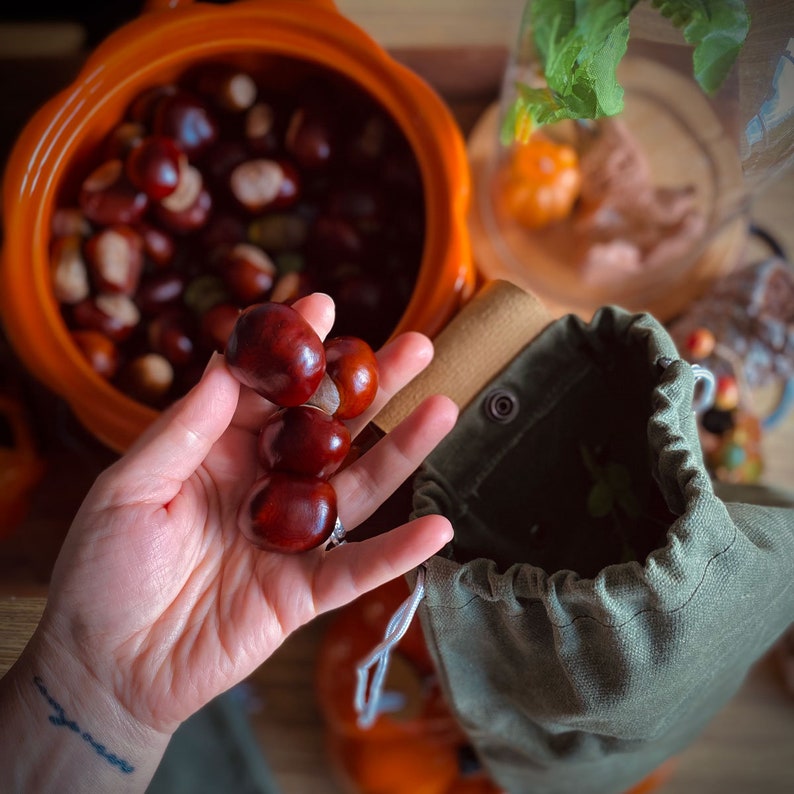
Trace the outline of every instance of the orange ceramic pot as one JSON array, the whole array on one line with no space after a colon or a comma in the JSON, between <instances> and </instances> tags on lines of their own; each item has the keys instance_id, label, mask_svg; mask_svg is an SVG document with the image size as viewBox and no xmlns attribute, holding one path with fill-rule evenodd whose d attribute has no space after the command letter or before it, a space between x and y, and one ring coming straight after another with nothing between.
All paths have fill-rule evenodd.
<instances>
[{"instance_id":1,"label":"orange ceramic pot","mask_svg":"<svg viewBox=\"0 0 794 794\"><path fill-rule=\"evenodd\" d=\"M340 14L330 0L245 0L229 5L151 0L148 12L114 32L92 53L74 82L40 109L24 129L10 157L3 184L3 216L5 235L0 273L0 300L6 331L19 357L36 377L67 401L77 417L96 437L117 451L123 451L157 415L155 410L124 395L90 368L70 337L52 288L48 252L51 218L60 197L69 189L69 174L88 161L134 97L147 88L175 79L194 63L214 57L239 59L272 55L303 60L347 78L364 90L388 112L410 143L421 172L426 210L423 256L411 298L394 333L415 329L434 336L473 289L474 275L466 229L469 180L464 142L451 114L439 97L417 76L396 62L357 26Z\"/></svg>"}]
</instances>

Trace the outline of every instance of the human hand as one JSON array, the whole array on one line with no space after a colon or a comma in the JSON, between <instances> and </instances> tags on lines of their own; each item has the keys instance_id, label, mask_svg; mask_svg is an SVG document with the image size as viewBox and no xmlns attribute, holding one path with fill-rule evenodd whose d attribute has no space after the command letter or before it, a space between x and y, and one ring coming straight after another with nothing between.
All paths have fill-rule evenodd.
<instances>
[{"instance_id":1,"label":"human hand","mask_svg":"<svg viewBox=\"0 0 794 794\"><path fill-rule=\"evenodd\" d=\"M292 555L273 554L253 547L237 529L237 508L257 474L255 448L259 426L274 407L233 379L220 355L211 361L199 385L162 415L123 457L99 476L77 513L54 569L46 611L34 643L43 665L41 680L59 669L96 688L103 703L115 704L136 731L168 737L192 713L252 672L295 630L321 613L340 606L423 562L449 540L452 528L442 516L429 516L361 542ZM404 422L359 459L333 477L340 519L349 532L371 514L407 477L453 425L458 412L451 400L438 396L426 401ZM347 424L355 436L389 398L429 362L433 346L420 334L406 334L379 351L380 391L369 412ZM327 296L313 294L294 305L324 338L333 323L333 305Z\"/></svg>"}]
</instances>

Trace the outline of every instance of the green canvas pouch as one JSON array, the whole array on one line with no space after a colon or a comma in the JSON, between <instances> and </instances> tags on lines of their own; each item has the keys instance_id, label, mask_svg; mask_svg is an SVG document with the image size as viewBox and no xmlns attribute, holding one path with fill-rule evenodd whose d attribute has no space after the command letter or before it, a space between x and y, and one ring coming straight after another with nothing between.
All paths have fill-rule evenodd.
<instances>
[{"instance_id":1,"label":"green canvas pouch","mask_svg":"<svg viewBox=\"0 0 794 794\"><path fill-rule=\"evenodd\" d=\"M724 501L717 496L702 461L693 404L698 389L692 367L682 360L663 326L652 317L605 306L589 323L571 315L551 322L475 393L449 437L430 455L414 479L414 514L440 513L450 517L455 539L421 569L423 590L418 612L448 703L494 781L511 794L582 794L624 791L690 743L738 689L750 667L794 620L794 509ZM487 350L491 327L479 323L480 347Z\"/></svg>"}]
</instances>

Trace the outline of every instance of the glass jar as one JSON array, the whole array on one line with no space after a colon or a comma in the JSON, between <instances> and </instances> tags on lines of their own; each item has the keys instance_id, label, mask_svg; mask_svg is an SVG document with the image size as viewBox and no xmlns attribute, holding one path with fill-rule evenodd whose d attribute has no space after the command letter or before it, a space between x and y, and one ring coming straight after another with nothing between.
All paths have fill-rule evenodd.
<instances>
[{"instance_id":1,"label":"glass jar","mask_svg":"<svg viewBox=\"0 0 794 794\"><path fill-rule=\"evenodd\" d=\"M521 30L506 70L500 99L483 115L468 141L474 196L470 225L475 262L486 278L505 278L537 294L555 314L573 312L588 318L601 305L616 304L631 310L646 310L667 322L718 278L738 265L746 246L752 197L794 158L794 129L791 102L794 1L771 3L747 2L751 25L738 59L717 92L708 96L693 77L693 49L674 25L646 1L631 11L629 44L616 72L625 93L620 113L593 121L558 121L533 131L528 143L503 142L500 135L521 84L543 88L545 83L530 24L532 0L528 0ZM558 214L548 219L548 206L557 206ZM579 169L576 179L566 172Z\"/></svg>"}]
</instances>

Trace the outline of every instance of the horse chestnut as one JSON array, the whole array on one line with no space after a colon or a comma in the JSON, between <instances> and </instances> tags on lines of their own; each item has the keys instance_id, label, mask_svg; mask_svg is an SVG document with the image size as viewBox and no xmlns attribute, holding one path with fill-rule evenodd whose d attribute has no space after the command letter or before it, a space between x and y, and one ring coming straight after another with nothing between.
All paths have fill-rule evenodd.
<instances>
[{"instance_id":1,"label":"horse chestnut","mask_svg":"<svg viewBox=\"0 0 794 794\"><path fill-rule=\"evenodd\" d=\"M351 447L351 433L340 420L315 407L303 405L283 409L272 415L261 429L258 444L258 454L260 462L266 469L284 471L327 479L336 471L345 459Z\"/></svg>"},{"instance_id":2,"label":"horse chestnut","mask_svg":"<svg viewBox=\"0 0 794 794\"><path fill-rule=\"evenodd\" d=\"M118 224L132 224L141 219L148 206L149 200L147 195L130 183L125 174L122 161L117 159L107 161L93 170L82 183L78 199L80 208L88 221L99 226Z\"/></svg>"},{"instance_id":3,"label":"horse chestnut","mask_svg":"<svg viewBox=\"0 0 794 794\"><path fill-rule=\"evenodd\" d=\"M129 296L134 295L138 288L143 268L143 240L140 234L129 226L120 224L109 226L94 234L85 241L84 251L94 283L100 292L119 293Z\"/></svg>"},{"instance_id":4,"label":"horse chestnut","mask_svg":"<svg viewBox=\"0 0 794 794\"><path fill-rule=\"evenodd\" d=\"M172 194L176 189L179 182L182 163L186 158L174 141L166 136L152 135L145 138L129 152L125 162L125 170L130 182L153 200L160 200Z\"/></svg>"},{"instance_id":5,"label":"horse chestnut","mask_svg":"<svg viewBox=\"0 0 794 794\"><path fill-rule=\"evenodd\" d=\"M120 363L120 358L117 346L113 341L100 332L91 330L76 330L71 332L71 337L88 362L92 369L103 377L110 379L116 374Z\"/></svg>"},{"instance_id":6,"label":"horse chestnut","mask_svg":"<svg viewBox=\"0 0 794 794\"><path fill-rule=\"evenodd\" d=\"M313 291L327 292L338 309L333 334L363 337L373 346L383 343L407 304L422 251L424 208L420 185L415 193L382 190L381 183L397 161L393 155L411 150L390 116L354 84L299 65L293 79L271 81L270 61L251 60L249 67L215 58L202 61L134 97L91 153L77 159L69 185L53 213L51 251L53 292L70 332L101 331L118 348L119 366L112 384L124 392L126 381L119 377L130 362L150 352L164 356L174 369L174 382L157 406L182 396L196 381L198 364L212 350L223 350L241 310L250 304L266 301L289 304ZM334 415L340 404L339 388L325 375L307 400ZM299 401L315 387L314 371L296 395L278 398ZM324 355L312 339L313 367L323 369Z\"/></svg>"},{"instance_id":7,"label":"horse chestnut","mask_svg":"<svg viewBox=\"0 0 794 794\"><path fill-rule=\"evenodd\" d=\"M276 266L268 254L261 247L246 243L237 243L221 257L220 268L224 282L235 299L243 305L252 304L263 300L273 287L278 271Z\"/></svg>"},{"instance_id":8,"label":"horse chestnut","mask_svg":"<svg viewBox=\"0 0 794 794\"><path fill-rule=\"evenodd\" d=\"M191 158L199 156L211 147L219 137L218 123L203 100L185 90L178 90L172 94L165 96L158 101L152 123L155 133L173 139L183 152Z\"/></svg>"},{"instance_id":9,"label":"horse chestnut","mask_svg":"<svg viewBox=\"0 0 794 794\"><path fill-rule=\"evenodd\" d=\"M244 536L262 549L289 553L305 551L328 540L336 522L336 496L328 478L343 464L351 449L351 436L342 419L358 416L371 405L378 390L378 364L374 353L366 341L350 336L331 338L324 345L308 323L293 307L268 301L249 307L238 317L226 348L227 365L239 380L283 408L271 415L260 430L257 446L258 461L269 473L255 484L239 511L238 521ZM325 391L332 393L333 400L326 399Z\"/></svg>"},{"instance_id":10,"label":"horse chestnut","mask_svg":"<svg viewBox=\"0 0 794 794\"><path fill-rule=\"evenodd\" d=\"M71 235L58 238L54 241L51 253L52 265L53 289L56 297L62 304L75 304L89 297L91 290L87 266L82 249L82 239L78 236Z\"/></svg>"},{"instance_id":11,"label":"horse chestnut","mask_svg":"<svg viewBox=\"0 0 794 794\"><path fill-rule=\"evenodd\" d=\"M369 407L378 391L379 379L377 361L373 350L364 340L351 336L341 336L325 341L326 372L336 387L339 394L339 405L335 413L339 419L350 419L360 415Z\"/></svg>"},{"instance_id":12,"label":"horse chestnut","mask_svg":"<svg viewBox=\"0 0 794 794\"><path fill-rule=\"evenodd\" d=\"M325 372L325 352L322 341L308 322L293 308L285 304L267 302L250 306L239 315L226 346L226 359L230 370L238 380L272 402L283 407L297 406L305 402L317 388Z\"/></svg>"},{"instance_id":13,"label":"horse chestnut","mask_svg":"<svg viewBox=\"0 0 794 794\"><path fill-rule=\"evenodd\" d=\"M314 548L330 538L337 519L336 494L331 484L319 478L283 472L272 472L255 482L239 511L239 527L242 533L251 543L265 550L283 553L297 553Z\"/></svg>"}]
</instances>

